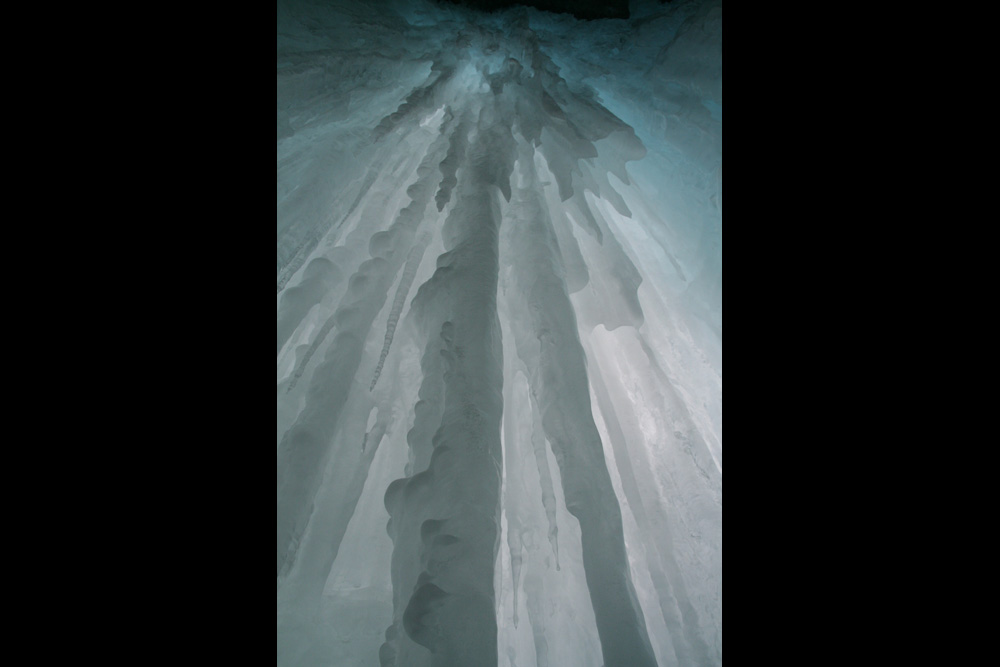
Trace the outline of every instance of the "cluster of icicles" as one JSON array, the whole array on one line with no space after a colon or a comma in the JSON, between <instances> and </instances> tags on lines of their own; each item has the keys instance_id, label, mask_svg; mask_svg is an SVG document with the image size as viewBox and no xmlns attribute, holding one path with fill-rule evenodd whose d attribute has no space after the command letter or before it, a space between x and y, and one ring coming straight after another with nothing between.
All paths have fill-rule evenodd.
<instances>
[{"instance_id":1,"label":"cluster of icicles","mask_svg":"<svg viewBox=\"0 0 1000 667\"><path fill-rule=\"evenodd\" d=\"M585 194L608 203L624 218L632 215L607 174L629 185L625 164L646 154L632 130L587 94L571 92L526 25L503 34L468 29L435 58L430 77L370 131L375 158L358 175L360 190L350 207L342 206L321 235L303 239L278 270L278 333L277 564L279 605L315 609L385 433L405 429L409 454L405 474L384 490L392 552L393 620L378 655L384 667L497 665L498 657L496 570L504 518L514 596L519 590L530 493L541 496L553 564L559 568L557 497L578 521L583 568L605 667L651 667L657 664L630 572L621 512L594 417L586 355L578 333L580 316L611 329L644 323L637 290L642 280L600 211L592 207ZM700 662L709 650L683 617L677 619L676 655ZM587 289L599 305L585 315L576 311L570 295ZM373 191L395 217L383 220L362 210ZM532 466L532 484L511 476L527 462ZM543 665L545 637L536 637L536 664ZM580 238L600 252L583 253ZM550 469L548 446L559 470Z\"/></svg>"}]
</instances>

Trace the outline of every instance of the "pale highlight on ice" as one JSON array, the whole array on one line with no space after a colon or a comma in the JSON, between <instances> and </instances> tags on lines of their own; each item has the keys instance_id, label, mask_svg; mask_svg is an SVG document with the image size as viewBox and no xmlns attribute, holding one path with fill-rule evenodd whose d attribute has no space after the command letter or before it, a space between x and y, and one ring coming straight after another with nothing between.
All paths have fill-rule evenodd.
<instances>
[{"instance_id":1,"label":"pale highlight on ice","mask_svg":"<svg viewBox=\"0 0 1000 667\"><path fill-rule=\"evenodd\" d=\"M421 0L278 0L277 72L277 659L278 665L396 667L695 667L722 665L722 615L721 0L633 1L629 20L583 21L521 7L489 15Z\"/></svg>"}]
</instances>

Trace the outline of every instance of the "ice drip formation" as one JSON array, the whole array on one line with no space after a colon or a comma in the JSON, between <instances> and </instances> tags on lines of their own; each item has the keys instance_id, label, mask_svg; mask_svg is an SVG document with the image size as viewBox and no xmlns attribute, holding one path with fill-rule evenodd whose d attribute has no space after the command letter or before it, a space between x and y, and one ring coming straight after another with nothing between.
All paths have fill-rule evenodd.
<instances>
[{"instance_id":1,"label":"ice drip formation","mask_svg":"<svg viewBox=\"0 0 1000 667\"><path fill-rule=\"evenodd\" d=\"M433 667L648 667L721 665L722 338L721 0L632 1L629 19L587 20L518 6L493 13L424 0L277 0L277 659L279 665Z\"/></svg>"}]
</instances>

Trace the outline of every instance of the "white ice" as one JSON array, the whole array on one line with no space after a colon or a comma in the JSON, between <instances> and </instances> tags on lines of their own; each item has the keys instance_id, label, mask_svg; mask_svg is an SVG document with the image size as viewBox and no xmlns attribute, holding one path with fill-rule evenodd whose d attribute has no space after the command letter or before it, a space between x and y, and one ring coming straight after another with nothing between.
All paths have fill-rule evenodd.
<instances>
[{"instance_id":1,"label":"white ice","mask_svg":"<svg viewBox=\"0 0 1000 667\"><path fill-rule=\"evenodd\" d=\"M426 0L278 0L277 7L277 655L278 665L392 667L680 667L721 665L722 369L722 171L721 0L633 0L629 20L586 21L521 7L488 14Z\"/></svg>"}]
</instances>

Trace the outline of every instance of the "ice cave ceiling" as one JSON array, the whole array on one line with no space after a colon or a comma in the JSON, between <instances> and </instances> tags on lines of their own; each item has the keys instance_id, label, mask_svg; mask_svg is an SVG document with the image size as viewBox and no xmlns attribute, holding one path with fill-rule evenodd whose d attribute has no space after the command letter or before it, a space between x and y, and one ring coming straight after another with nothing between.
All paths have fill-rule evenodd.
<instances>
[{"instance_id":1,"label":"ice cave ceiling","mask_svg":"<svg viewBox=\"0 0 1000 667\"><path fill-rule=\"evenodd\" d=\"M518 6L533 7L540 10L571 14L577 18L588 20L612 18L621 18L626 19L630 17L628 0L437 0L441 2L449 2L484 11L493 11ZM668 2L671 0L660 0Z\"/></svg>"},{"instance_id":2,"label":"ice cave ceiling","mask_svg":"<svg viewBox=\"0 0 1000 667\"><path fill-rule=\"evenodd\" d=\"M721 665L722 369L722 1L718 0L575 2L536 0L539 7L593 14L626 8L628 17L590 20L493 0L277 0L277 664L417 667L648 667Z\"/></svg>"}]
</instances>

